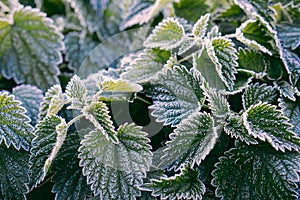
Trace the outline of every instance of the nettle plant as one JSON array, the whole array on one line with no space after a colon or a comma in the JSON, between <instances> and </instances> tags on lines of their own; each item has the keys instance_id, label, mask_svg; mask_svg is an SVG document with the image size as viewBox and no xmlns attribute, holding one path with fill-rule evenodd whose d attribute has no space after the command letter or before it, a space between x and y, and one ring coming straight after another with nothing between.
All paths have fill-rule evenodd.
<instances>
[{"instance_id":1,"label":"nettle plant","mask_svg":"<svg viewBox=\"0 0 300 200\"><path fill-rule=\"evenodd\" d=\"M196 199L299 199L300 141L300 58L300 1L229 0L225 1L186 0L176 1L96 1L66 0L52 5L47 1L14 1L0 0L0 64L1 74L0 113L0 199L31 199L30 195L45 184L50 184L56 199ZM116 102L125 102L135 123L116 123L118 113L113 108ZM153 117L164 127L158 132L149 134L141 127L149 123L148 107ZM117 39L108 39L121 30L127 30ZM102 41L108 46L97 48ZM56 5L57 12L51 10ZM84 74L81 78L75 73ZM144 123L137 119L146 119Z\"/></svg>"}]
</instances>

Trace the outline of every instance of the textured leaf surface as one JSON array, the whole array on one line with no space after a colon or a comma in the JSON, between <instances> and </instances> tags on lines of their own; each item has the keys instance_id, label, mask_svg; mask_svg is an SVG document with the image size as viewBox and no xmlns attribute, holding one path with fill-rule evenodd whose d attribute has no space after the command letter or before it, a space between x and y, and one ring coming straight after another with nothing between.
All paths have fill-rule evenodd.
<instances>
[{"instance_id":1,"label":"textured leaf surface","mask_svg":"<svg viewBox=\"0 0 300 200\"><path fill-rule=\"evenodd\" d=\"M220 77L229 90L233 90L234 82L235 78L236 80L235 74L237 73L236 69L238 66L237 60L238 58L236 49L234 48L234 44L228 39L220 37L219 37L212 39L211 43L208 42L206 46L207 52L213 63L215 64L217 73Z\"/></svg>"},{"instance_id":2,"label":"textured leaf surface","mask_svg":"<svg viewBox=\"0 0 300 200\"><path fill-rule=\"evenodd\" d=\"M222 199L297 199L297 194L294 190L297 188L295 183L299 178L297 171L299 171L299 155L295 152L286 152L286 153L275 151L270 146L254 145L245 145L240 147L234 148L225 153L225 157L221 157L216 166L217 169L212 172L214 178L212 182L217 188L216 191L216 195Z\"/></svg>"},{"instance_id":3,"label":"textured leaf surface","mask_svg":"<svg viewBox=\"0 0 300 200\"><path fill-rule=\"evenodd\" d=\"M195 24L192 31L192 34L197 37L202 38L205 36L207 28L210 15L208 14L205 15L200 17L200 18Z\"/></svg>"},{"instance_id":4,"label":"textured leaf surface","mask_svg":"<svg viewBox=\"0 0 300 200\"><path fill-rule=\"evenodd\" d=\"M147 184L146 187L147 189L152 190L152 195L161 197L161 199L168 199L172 200L179 199L189 199L200 200L205 191L205 186L201 180L200 179L200 172L196 169L197 170L187 169L186 168L181 170L181 173L176 175L172 177L166 178L164 177L158 180L156 179L152 179L150 184Z\"/></svg>"},{"instance_id":5,"label":"textured leaf surface","mask_svg":"<svg viewBox=\"0 0 300 200\"><path fill-rule=\"evenodd\" d=\"M288 122L288 118L284 116L281 110L276 109L276 106L271 105L266 103L259 103L249 107L247 111L243 113L243 121L245 126L249 133L255 137L261 139L259 140L267 141L277 150L285 151L285 149L291 150L292 149L298 150L300 146L300 139L292 130L292 125Z\"/></svg>"},{"instance_id":6,"label":"textured leaf surface","mask_svg":"<svg viewBox=\"0 0 300 200\"><path fill-rule=\"evenodd\" d=\"M28 153L22 150L19 151L13 148L7 148L1 144L0 149L0 172L1 170L0 178L0 197L4 199L25 200L25 195L28 191L27 183L29 182L29 167L28 160L29 162L29 157Z\"/></svg>"},{"instance_id":7,"label":"textured leaf surface","mask_svg":"<svg viewBox=\"0 0 300 200\"><path fill-rule=\"evenodd\" d=\"M15 99L14 95L9 95L5 92L6 93L0 93L0 145L4 141L5 145L9 148L12 144L18 151L22 147L23 149L28 150L30 146L31 140L33 136L32 131L33 133L33 128L30 124L30 119L25 115L26 111L21 105L21 102Z\"/></svg>"},{"instance_id":8,"label":"textured leaf surface","mask_svg":"<svg viewBox=\"0 0 300 200\"><path fill-rule=\"evenodd\" d=\"M278 31L278 39L283 42L283 46L286 48L290 48L293 50L295 50L300 44L300 28L298 27L293 26L286 24L282 24L284 25L280 25L276 30Z\"/></svg>"},{"instance_id":9,"label":"textured leaf surface","mask_svg":"<svg viewBox=\"0 0 300 200\"><path fill-rule=\"evenodd\" d=\"M34 125L37 123L40 105L43 100L43 94L41 90L34 86L26 85L21 85L14 88L13 87L12 94L16 96L14 97L18 100L22 102L22 106L27 110L27 113L26 114L30 117L31 121L31 124Z\"/></svg>"},{"instance_id":10,"label":"textured leaf surface","mask_svg":"<svg viewBox=\"0 0 300 200\"><path fill-rule=\"evenodd\" d=\"M287 82L286 81L282 81L277 84L276 82L275 85L279 91L282 96L287 98L293 101L296 101L295 93L295 89Z\"/></svg>"},{"instance_id":11,"label":"textured leaf surface","mask_svg":"<svg viewBox=\"0 0 300 200\"><path fill-rule=\"evenodd\" d=\"M147 49L140 53L139 53L136 59L134 59L132 63L131 62L127 69L126 67L126 72L121 75L121 78L131 81L131 82L144 83L156 78L157 78L157 75L163 68L170 56L170 52L164 50L154 49Z\"/></svg>"},{"instance_id":12,"label":"textured leaf surface","mask_svg":"<svg viewBox=\"0 0 300 200\"><path fill-rule=\"evenodd\" d=\"M146 136L146 133L141 131L141 127L134 126L133 124L124 124L118 128L118 135L119 143L115 144L108 140L100 130L92 131L85 136L81 143L82 145L79 149L80 166L83 166L83 174L87 177L87 181L94 193L94 195L99 195L103 199L117 199L121 200L128 199L133 199L141 194L138 187L142 185L144 177L150 166L152 154L150 151L151 147L149 144L149 140Z\"/></svg>"},{"instance_id":13,"label":"textured leaf surface","mask_svg":"<svg viewBox=\"0 0 300 200\"><path fill-rule=\"evenodd\" d=\"M279 99L279 105L282 109L285 116L289 118L290 122L294 127L292 129L300 138L300 101L298 98L296 101L292 101L288 99L284 98L280 98L282 99Z\"/></svg>"},{"instance_id":14,"label":"textured leaf surface","mask_svg":"<svg viewBox=\"0 0 300 200\"><path fill-rule=\"evenodd\" d=\"M290 51L286 49L283 49L281 53L282 53L282 55L281 59L282 59L287 70L290 75L296 77L296 82L299 79L300 73L300 58L297 54ZM292 77L292 82L295 82L293 79Z\"/></svg>"},{"instance_id":15,"label":"textured leaf surface","mask_svg":"<svg viewBox=\"0 0 300 200\"><path fill-rule=\"evenodd\" d=\"M242 96L242 99L244 110L248 109L250 106L256 104L260 102L272 103L276 101L277 99L277 94L275 88L271 87L273 86L268 86L265 84L260 85L257 83L253 85L250 85L245 91Z\"/></svg>"},{"instance_id":16,"label":"textured leaf surface","mask_svg":"<svg viewBox=\"0 0 300 200\"><path fill-rule=\"evenodd\" d=\"M179 23L178 19L174 18L168 18L166 19L165 19L156 26L152 33L146 40L144 43L145 46L151 48L159 48L165 50L170 50L177 47L182 43L184 34L185 34L183 26Z\"/></svg>"},{"instance_id":17,"label":"textured leaf surface","mask_svg":"<svg viewBox=\"0 0 300 200\"><path fill-rule=\"evenodd\" d=\"M57 74L59 74L59 70L57 66L62 60L60 51L63 47L61 34L56 29L53 23L50 19L45 17L45 14L29 7L20 7L13 12L13 22L9 22L2 19L0 22L0 68L3 75L7 78L13 78L18 83L25 82L29 84L36 85L42 89L45 90L58 82Z\"/></svg>"},{"instance_id":18,"label":"textured leaf surface","mask_svg":"<svg viewBox=\"0 0 300 200\"><path fill-rule=\"evenodd\" d=\"M173 169L176 171L189 162L192 169L196 163L198 166L203 159L208 155L210 151L214 146L217 140L218 135L214 126L214 120L209 114L205 113L194 113L180 123L173 133L170 134L171 141L168 141L164 150L164 156L160 159L165 163L171 163L168 167L169 171Z\"/></svg>"},{"instance_id":19,"label":"textured leaf surface","mask_svg":"<svg viewBox=\"0 0 300 200\"><path fill-rule=\"evenodd\" d=\"M239 49L239 53L238 57L239 69L241 69L241 70L249 73L254 76L258 77L262 77L264 76L267 69L267 63L265 59L262 54L254 50L246 49Z\"/></svg>"},{"instance_id":20,"label":"textured leaf surface","mask_svg":"<svg viewBox=\"0 0 300 200\"><path fill-rule=\"evenodd\" d=\"M174 69L165 71L167 72L160 75L155 87L151 89L151 93L150 96L152 97L154 105L149 107L154 110L151 114L155 117L157 117L157 121L162 122L166 125L170 125L174 126L178 125L180 121L188 116L192 113L196 111L201 109L201 104L204 97L202 89L200 88L201 82L199 73L195 70L188 71L185 67L174 67Z\"/></svg>"},{"instance_id":21,"label":"textured leaf surface","mask_svg":"<svg viewBox=\"0 0 300 200\"><path fill-rule=\"evenodd\" d=\"M31 171L31 180L30 187L35 187L44 180L45 176L46 176L52 161L56 155L64 139L66 133L65 131L61 132L62 133L57 132L57 126L65 123L63 119L55 115L51 115L46 117L41 121L37 124L37 129L35 132L35 137L32 142L32 147L30 151L31 155L30 157Z\"/></svg>"},{"instance_id":22,"label":"textured leaf surface","mask_svg":"<svg viewBox=\"0 0 300 200\"><path fill-rule=\"evenodd\" d=\"M71 105L67 108L74 109L82 109L85 104L87 92L87 89L83 81L76 75L74 75L66 87L66 94L67 98L71 103Z\"/></svg>"}]
</instances>

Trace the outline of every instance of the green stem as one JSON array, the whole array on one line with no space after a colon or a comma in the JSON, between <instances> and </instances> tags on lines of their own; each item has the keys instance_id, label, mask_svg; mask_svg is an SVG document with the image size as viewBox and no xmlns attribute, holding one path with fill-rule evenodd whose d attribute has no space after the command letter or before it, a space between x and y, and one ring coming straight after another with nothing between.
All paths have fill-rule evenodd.
<instances>
[{"instance_id":1,"label":"green stem","mask_svg":"<svg viewBox=\"0 0 300 200\"><path fill-rule=\"evenodd\" d=\"M67 128L68 128L77 121L83 117L84 117L83 114L81 114L77 116L71 120L67 123Z\"/></svg>"}]
</instances>

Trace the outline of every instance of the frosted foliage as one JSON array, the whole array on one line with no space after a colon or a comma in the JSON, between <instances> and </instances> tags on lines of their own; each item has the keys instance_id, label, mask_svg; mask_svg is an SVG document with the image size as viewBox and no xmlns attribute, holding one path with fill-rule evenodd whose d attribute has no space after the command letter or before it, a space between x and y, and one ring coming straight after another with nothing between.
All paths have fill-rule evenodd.
<instances>
[{"instance_id":1,"label":"frosted foliage","mask_svg":"<svg viewBox=\"0 0 300 200\"><path fill-rule=\"evenodd\" d=\"M29 7L20 7L13 12L14 22L15 23L11 24L4 20L0 20L0 62L0 68L3 75L7 78L13 78L18 83L25 82L29 84L35 85L44 90L59 82L57 76L59 72L57 65L62 61L60 50L63 50L62 36L56 29L53 23L50 19L45 17L45 14Z\"/></svg>"},{"instance_id":2,"label":"frosted foliage","mask_svg":"<svg viewBox=\"0 0 300 200\"><path fill-rule=\"evenodd\" d=\"M266 199L264 198L273 199L297 199L296 186L295 182L299 180L297 169L299 172L299 155L295 152L288 151L286 153L274 151L271 147L260 145L245 145L232 149L225 153L225 157L221 157L219 162L216 165L216 169L212 172L213 178L212 184L217 187L215 194L223 200L228 199Z\"/></svg>"},{"instance_id":3,"label":"frosted foliage","mask_svg":"<svg viewBox=\"0 0 300 200\"><path fill-rule=\"evenodd\" d=\"M299 76L300 63L300 59L298 55L286 49L283 49L282 52L282 59L290 75L292 72L295 76L297 74Z\"/></svg>"},{"instance_id":4,"label":"frosted foliage","mask_svg":"<svg viewBox=\"0 0 300 200\"><path fill-rule=\"evenodd\" d=\"M118 128L118 138L120 142L117 145L111 142L98 130L87 133L81 143L82 145L79 149L80 166L83 166L83 173L87 178L88 184L91 184L91 188L95 195L100 195L101 198L106 199L134 199L140 192L137 187L141 185L143 181L142 180L146 175L146 171L148 171L150 166L152 154L150 151L151 147L149 144L150 140L146 137L146 133L141 131L141 127L138 127L132 124L124 124Z\"/></svg>"},{"instance_id":5,"label":"frosted foliage","mask_svg":"<svg viewBox=\"0 0 300 200\"><path fill-rule=\"evenodd\" d=\"M207 14L205 15L200 17L200 18L195 24L192 31L193 35L197 37L202 38L205 36L207 28L210 15L211 14Z\"/></svg>"},{"instance_id":6,"label":"frosted foliage","mask_svg":"<svg viewBox=\"0 0 300 200\"><path fill-rule=\"evenodd\" d=\"M87 93L87 89L83 81L76 75L72 77L66 88L66 92L67 98L71 103L71 104L69 107L69 108L80 109L84 106Z\"/></svg>"},{"instance_id":7,"label":"frosted foliage","mask_svg":"<svg viewBox=\"0 0 300 200\"><path fill-rule=\"evenodd\" d=\"M157 117L157 121L162 122L166 125L170 125L174 126L178 125L180 121L188 116L194 112L201 109L201 103L204 97L203 92L200 88L201 82L199 73L195 70L188 71L184 66L182 67L176 67L171 70L167 70L166 73L159 75L159 81L155 82L156 86L151 89L151 95L154 104L149 109L153 109L152 116Z\"/></svg>"},{"instance_id":8,"label":"frosted foliage","mask_svg":"<svg viewBox=\"0 0 300 200\"><path fill-rule=\"evenodd\" d=\"M9 148L12 144L18 151L21 147L26 150L29 150L30 145L32 137L33 128L30 124L30 118L25 115L26 111L21 105L21 102L15 99L14 95L9 95L5 92L0 94L0 145L4 141L5 145Z\"/></svg>"},{"instance_id":9,"label":"frosted foliage","mask_svg":"<svg viewBox=\"0 0 300 200\"><path fill-rule=\"evenodd\" d=\"M208 155L210 151L214 146L217 141L218 135L214 126L214 120L209 114L205 113L196 113L191 115L180 123L173 133L170 134L170 138L171 140L166 143L166 147L164 150L164 154L161 158L163 163L170 163L168 167L169 170L175 169L176 171L189 162L192 169L196 163L198 166L202 160Z\"/></svg>"},{"instance_id":10,"label":"frosted foliage","mask_svg":"<svg viewBox=\"0 0 300 200\"><path fill-rule=\"evenodd\" d=\"M275 84L277 88L282 96L287 98L293 101L296 101L295 92L294 88L289 83L285 81L282 81L277 84Z\"/></svg>"},{"instance_id":11,"label":"frosted foliage","mask_svg":"<svg viewBox=\"0 0 300 200\"><path fill-rule=\"evenodd\" d=\"M271 105L266 103L257 103L259 104L252 105L247 111L243 113L243 122L246 128L251 135L263 141L267 141L277 150L285 151L285 149L292 150L292 149L299 150L300 144L300 139L292 130L292 124L288 123L288 119L283 114L281 110L276 109L276 106Z\"/></svg>"},{"instance_id":12,"label":"frosted foliage","mask_svg":"<svg viewBox=\"0 0 300 200\"><path fill-rule=\"evenodd\" d=\"M284 115L290 119L290 121L289 121L293 126L292 130L300 137L300 103L298 98L295 102L288 99L282 98L283 99L279 99L279 106L282 108Z\"/></svg>"},{"instance_id":13,"label":"frosted foliage","mask_svg":"<svg viewBox=\"0 0 300 200\"><path fill-rule=\"evenodd\" d=\"M278 35L278 39L282 41L283 42L283 46L287 48L291 47L292 50L295 50L300 44L300 39L299 41L300 35L300 28L298 27L291 26L287 24L283 24L285 25L279 26L277 27Z\"/></svg>"},{"instance_id":14,"label":"frosted foliage","mask_svg":"<svg viewBox=\"0 0 300 200\"><path fill-rule=\"evenodd\" d=\"M205 91L205 96L206 96L209 103L210 108L212 111L213 115L219 118L225 119L226 117L230 112L230 108L229 104L226 99L225 96L223 96L215 90L213 89L208 89L206 90Z\"/></svg>"}]
</instances>

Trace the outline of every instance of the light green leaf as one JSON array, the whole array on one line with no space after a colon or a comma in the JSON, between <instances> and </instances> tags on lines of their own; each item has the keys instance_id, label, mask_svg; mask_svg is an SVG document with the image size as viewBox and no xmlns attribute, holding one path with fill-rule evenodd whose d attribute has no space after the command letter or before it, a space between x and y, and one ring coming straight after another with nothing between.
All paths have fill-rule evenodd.
<instances>
[{"instance_id":1,"label":"light green leaf","mask_svg":"<svg viewBox=\"0 0 300 200\"><path fill-rule=\"evenodd\" d=\"M174 169L175 171L179 170L183 166L189 164L192 169L195 164L199 165L209 153L214 146L218 139L218 135L215 127L213 118L209 114L205 113L194 113L180 123L173 133L170 134L170 138L171 140L166 143L166 148L163 150L164 154L161 158L162 163L169 163L168 170Z\"/></svg>"},{"instance_id":2,"label":"light green leaf","mask_svg":"<svg viewBox=\"0 0 300 200\"><path fill-rule=\"evenodd\" d=\"M299 153L289 151L284 153L279 151L275 151L268 145L244 145L232 149L226 152L224 157L221 157L216 165L216 169L212 173L213 177L212 184L217 187L216 192L216 196L221 197L221 199L291 199L297 199L297 194L295 190L297 186L295 182L299 180L299 176L297 172L299 171Z\"/></svg>"},{"instance_id":3,"label":"light green leaf","mask_svg":"<svg viewBox=\"0 0 300 200\"><path fill-rule=\"evenodd\" d=\"M195 37L203 38L205 36L209 20L210 14L206 14L206 15L200 17L198 21L195 24L193 28L192 33Z\"/></svg>"},{"instance_id":4,"label":"light green leaf","mask_svg":"<svg viewBox=\"0 0 300 200\"><path fill-rule=\"evenodd\" d=\"M0 172L1 170L0 179L0 195L1 199L5 199L24 200L26 199L25 195L28 191L27 183L29 182L29 177L28 173L29 171L29 167L28 160L29 162L29 157L28 153L22 150L17 150L13 148L7 148L0 144Z\"/></svg>"},{"instance_id":5,"label":"light green leaf","mask_svg":"<svg viewBox=\"0 0 300 200\"><path fill-rule=\"evenodd\" d=\"M169 125L174 126L178 125L180 121L188 116L194 112L201 109L202 104L204 99L203 91L200 87L202 83L200 79L199 71L193 70L188 71L184 66L180 67L177 66L172 69L169 69L164 73L159 74L158 80L154 83L155 85L149 92L149 96L151 96L153 100L153 105L149 108L154 110L151 115L158 118L156 120L160 122L164 122L165 125Z\"/></svg>"},{"instance_id":6,"label":"light green leaf","mask_svg":"<svg viewBox=\"0 0 300 200\"><path fill-rule=\"evenodd\" d=\"M208 54L212 61L215 65L216 69L216 71L221 79L229 90L233 90L234 82L235 78L236 79L235 75L237 72L236 68L238 67L237 58L238 60L237 52L232 41L226 38L219 37L215 37L217 38L214 38L210 41L206 43L207 54Z\"/></svg>"},{"instance_id":7,"label":"light green leaf","mask_svg":"<svg viewBox=\"0 0 300 200\"><path fill-rule=\"evenodd\" d=\"M66 123L64 119L54 115L50 115L52 116L47 116L41 121L37 125L37 129L35 132L35 137L32 142L32 147L30 151L31 155L30 157L31 171L31 178L30 187L34 188L43 181L48 172L53 160L56 156L65 138L67 130Z\"/></svg>"},{"instance_id":8,"label":"light green leaf","mask_svg":"<svg viewBox=\"0 0 300 200\"><path fill-rule=\"evenodd\" d=\"M201 200L206 188L204 184L200 179L200 173L198 169L193 170L188 168L182 168L180 174L176 174L175 176L169 177L162 177L162 178L158 180L156 179L152 179L150 183L145 186L147 190L152 190L152 195L158 197L158 196L162 199L170 199L174 200L177 199L179 200L184 199L188 199Z\"/></svg>"},{"instance_id":9,"label":"light green leaf","mask_svg":"<svg viewBox=\"0 0 300 200\"><path fill-rule=\"evenodd\" d=\"M5 92L0 92L0 145L4 141L5 145L9 148L12 144L18 151L21 147L26 150L29 150L30 145L33 134L33 128L30 124L30 118L25 115L26 111L21 105L21 102L15 99L14 95L10 95Z\"/></svg>"},{"instance_id":10,"label":"light green leaf","mask_svg":"<svg viewBox=\"0 0 300 200\"><path fill-rule=\"evenodd\" d=\"M82 111L82 113L85 117L87 119L92 123L99 132L100 133L104 134L104 135L109 142L109 140L114 143L118 143L119 141L118 142L117 132L116 132L107 107L106 104L105 104L100 101L96 101L98 102L94 102L89 105L85 106Z\"/></svg>"},{"instance_id":11,"label":"light green leaf","mask_svg":"<svg viewBox=\"0 0 300 200\"><path fill-rule=\"evenodd\" d=\"M285 149L292 150L292 149L299 150L300 148L300 139L292 130L292 125L288 122L289 120L283 114L281 110L276 109L276 106L271 105L266 103L259 103L249 107L248 110L243 113L243 121L244 125L250 134L256 138L258 138L263 141L267 141L277 150L285 151Z\"/></svg>"},{"instance_id":12,"label":"light green leaf","mask_svg":"<svg viewBox=\"0 0 300 200\"><path fill-rule=\"evenodd\" d=\"M143 52L138 54L136 59L133 60L126 69L126 72L125 72L121 74L121 78L124 79L128 80L132 82L141 83L145 83L156 78L157 78L158 72L160 72L161 71L171 55L169 51L162 50L156 49L145 49Z\"/></svg>"},{"instance_id":13,"label":"light green leaf","mask_svg":"<svg viewBox=\"0 0 300 200\"><path fill-rule=\"evenodd\" d=\"M293 101L296 101L295 93L295 89L287 82L286 81L282 81L278 83L275 82L274 84L275 86L279 91L282 96L287 98Z\"/></svg>"},{"instance_id":14,"label":"light green leaf","mask_svg":"<svg viewBox=\"0 0 300 200\"><path fill-rule=\"evenodd\" d=\"M67 100L71 102L71 105L67 108L70 109L79 109L79 110L83 108L86 102L87 90L87 89L83 81L76 75L74 75L66 87L66 92Z\"/></svg>"},{"instance_id":15,"label":"light green leaf","mask_svg":"<svg viewBox=\"0 0 300 200\"><path fill-rule=\"evenodd\" d=\"M202 44L198 41L194 39L196 38L186 37L185 37L183 41L178 50L178 55L185 55L192 51L196 49L199 49L199 51L204 48L202 46Z\"/></svg>"},{"instance_id":16,"label":"light green leaf","mask_svg":"<svg viewBox=\"0 0 300 200\"><path fill-rule=\"evenodd\" d=\"M246 110L252 105L256 104L260 102L272 103L276 102L277 98L276 88L275 90L275 88L271 86L267 86L266 84L259 85L257 82L256 84L252 84L247 88L246 89L242 96L243 107L245 111Z\"/></svg>"},{"instance_id":17,"label":"light green leaf","mask_svg":"<svg viewBox=\"0 0 300 200\"><path fill-rule=\"evenodd\" d=\"M140 195L140 190L137 188L143 184L143 179L146 175L146 171L148 171L150 166L152 154L150 150L151 146L147 143L151 141L146 137L147 133L141 131L141 127L138 127L132 124L125 124L120 126L117 133L117 137L120 142L117 144L113 143L107 139L101 130L92 131L85 135L83 140L81 142L81 146L79 149L80 166L83 166L83 173L87 178L88 184L91 184L91 188L95 196L99 196L104 199L116 199L120 200L129 199L135 199L135 197Z\"/></svg>"},{"instance_id":18,"label":"light green leaf","mask_svg":"<svg viewBox=\"0 0 300 200\"><path fill-rule=\"evenodd\" d=\"M179 19L173 18L167 18L158 24L152 32L152 34L148 37L144 43L145 46L149 48L159 48L163 50L170 50L177 47L182 43L184 36L185 32L183 27L178 20Z\"/></svg>"},{"instance_id":19,"label":"light green leaf","mask_svg":"<svg viewBox=\"0 0 300 200\"><path fill-rule=\"evenodd\" d=\"M17 83L21 83L25 82L39 87L44 90L57 83L58 81L59 70L57 66L62 60L60 50L63 50L62 36L55 27L53 21L46 17L46 14L39 11L40 10L20 6L13 10L12 16L12 21L1 19L0 22L0 68L3 75L8 79L13 78Z\"/></svg>"}]
</instances>

